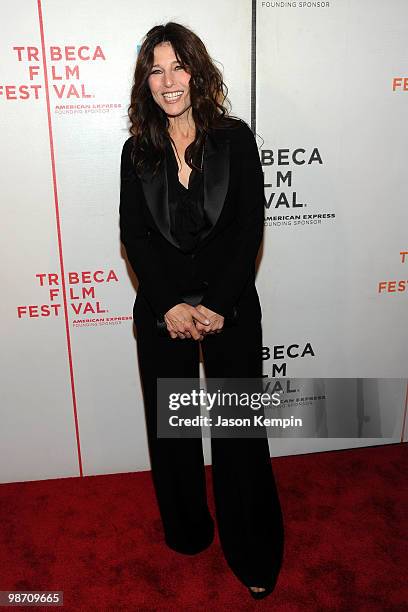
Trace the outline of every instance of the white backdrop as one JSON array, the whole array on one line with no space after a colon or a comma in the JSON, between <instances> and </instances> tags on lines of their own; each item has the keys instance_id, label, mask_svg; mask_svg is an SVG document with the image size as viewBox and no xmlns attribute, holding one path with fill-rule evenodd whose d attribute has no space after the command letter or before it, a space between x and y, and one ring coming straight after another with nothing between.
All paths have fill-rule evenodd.
<instances>
[{"instance_id":1,"label":"white backdrop","mask_svg":"<svg viewBox=\"0 0 408 612\"><path fill-rule=\"evenodd\" d=\"M365 402L364 422L370 424L359 438L291 438L270 440L272 456L402 441L406 408L408 258L405 159L408 84L405 42L408 36L408 8L404 1L393 0L385 6L380 0L315 2L251 2L247 0L192 2L187 13L184 2L73 0L69 4L47 0L22 0L2 3L0 102L1 107L2 255L1 482L149 469L142 400L131 314L135 294L134 283L120 247L118 221L120 151L128 135L127 108L137 48L146 32L155 24L173 20L191 27L202 39L224 73L234 114L251 121L251 103L265 176L267 201L265 234L257 281L263 307L265 374L269 376L402 378L392 394L378 391L373 402ZM358 420L362 386L352 380L359 392L335 393L340 421L346 408ZM381 439L382 426L391 404L396 416L392 438ZM251 73L257 84L251 93ZM206 439L206 461L211 461Z\"/></svg>"}]
</instances>

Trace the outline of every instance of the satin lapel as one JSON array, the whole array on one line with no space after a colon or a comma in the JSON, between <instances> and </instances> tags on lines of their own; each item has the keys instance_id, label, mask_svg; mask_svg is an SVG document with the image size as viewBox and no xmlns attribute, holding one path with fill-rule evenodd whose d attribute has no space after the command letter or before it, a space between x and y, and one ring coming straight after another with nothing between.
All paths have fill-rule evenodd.
<instances>
[{"instance_id":1,"label":"satin lapel","mask_svg":"<svg viewBox=\"0 0 408 612\"><path fill-rule=\"evenodd\" d=\"M154 177L151 171L146 171L141 178L142 186L146 200L148 206L155 222L163 236L176 247L179 248L179 244L174 239L170 231L170 218L168 202L168 184L166 163L163 163Z\"/></svg>"},{"instance_id":2,"label":"satin lapel","mask_svg":"<svg viewBox=\"0 0 408 612\"><path fill-rule=\"evenodd\" d=\"M218 140L211 134L206 138L203 161L204 173L204 208L211 224L201 235L200 243L210 234L219 218L225 202L229 182L230 160L230 153L229 140ZM179 245L170 232L170 219L168 201L167 163L163 163L154 177L151 171L146 171L141 178L142 186L148 207L157 226L162 234L171 243L179 249Z\"/></svg>"},{"instance_id":3,"label":"satin lapel","mask_svg":"<svg viewBox=\"0 0 408 612\"><path fill-rule=\"evenodd\" d=\"M229 140L223 140L217 141L211 134L206 140L204 151L204 209L212 225L204 231L201 236L201 242L206 238L213 229L219 218L223 208L228 190L230 166L230 151Z\"/></svg>"}]
</instances>

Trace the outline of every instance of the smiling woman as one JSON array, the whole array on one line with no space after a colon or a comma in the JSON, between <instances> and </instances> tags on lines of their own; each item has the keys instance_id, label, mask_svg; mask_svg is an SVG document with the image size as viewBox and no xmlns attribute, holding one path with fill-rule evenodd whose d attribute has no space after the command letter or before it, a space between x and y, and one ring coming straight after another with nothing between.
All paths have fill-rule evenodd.
<instances>
[{"instance_id":1,"label":"smiling woman","mask_svg":"<svg viewBox=\"0 0 408 612\"><path fill-rule=\"evenodd\" d=\"M153 98L158 105L169 114L174 116L185 112L191 105L189 83L191 76L184 68L176 57L173 49L171 43L167 41L157 46L154 51L154 64L148 80L149 85ZM174 106L176 108L167 110L168 105Z\"/></svg>"},{"instance_id":2,"label":"smiling woman","mask_svg":"<svg viewBox=\"0 0 408 612\"><path fill-rule=\"evenodd\" d=\"M173 130L181 138L180 147L175 147L183 166L184 156L187 167L199 169L194 162L202 148L207 133L210 127L236 127L237 121L229 114L226 106L228 89L219 70L214 63L201 39L192 31L178 24L171 22L163 26L155 26L147 33L145 42L141 46L135 68L130 104L128 112L131 123L130 132L134 135L132 157L136 169L140 176L145 170L157 171L164 157L169 135L172 136L172 127L182 124L183 130Z\"/></svg>"},{"instance_id":3,"label":"smiling woman","mask_svg":"<svg viewBox=\"0 0 408 612\"><path fill-rule=\"evenodd\" d=\"M239 378L262 380L262 338L260 301L255 285L255 261L263 234L265 200L263 174L254 135L245 122L229 115L225 106L227 90L221 75L198 35L182 25L172 22L152 28L147 34L137 58L129 108L131 137L124 143L121 162L120 229L129 262L140 281L133 312L136 334L138 358L143 390L152 475L162 520L165 542L172 550L189 555L199 553L210 545L214 536L214 523L207 502L202 438L162 438L157 436L158 388L159 378L198 380L199 374L199 351L201 346L207 380ZM283 524L265 429L264 437L227 439L215 436L211 441L213 486L219 535L226 561L234 573L256 599L272 593L279 572L283 553Z\"/></svg>"}]
</instances>

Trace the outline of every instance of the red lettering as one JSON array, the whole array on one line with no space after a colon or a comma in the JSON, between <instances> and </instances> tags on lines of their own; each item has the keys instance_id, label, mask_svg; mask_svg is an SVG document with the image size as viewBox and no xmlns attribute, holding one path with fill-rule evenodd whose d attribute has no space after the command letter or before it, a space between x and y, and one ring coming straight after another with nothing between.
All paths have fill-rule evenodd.
<instances>
[{"instance_id":1,"label":"red lettering","mask_svg":"<svg viewBox=\"0 0 408 612\"><path fill-rule=\"evenodd\" d=\"M61 308L61 304L53 304L51 305L45 304L38 306L39 305L18 306L17 308L18 318L22 318L26 316L30 318L48 317L52 315L57 316L59 315L59 309Z\"/></svg>"},{"instance_id":2,"label":"red lettering","mask_svg":"<svg viewBox=\"0 0 408 612\"><path fill-rule=\"evenodd\" d=\"M13 47L13 50L17 51L18 59L18 61L22 61L22 51L26 48L24 47Z\"/></svg>"},{"instance_id":3,"label":"red lettering","mask_svg":"<svg viewBox=\"0 0 408 612\"><path fill-rule=\"evenodd\" d=\"M75 47L73 46L66 46L65 49L65 59L68 61L75 61Z\"/></svg>"},{"instance_id":4,"label":"red lettering","mask_svg":"<svg viewBox=\"0 0 408 612\"><path fill-rule=\"evenodd\" d=\"M60 47L52 46L50 48L50 56L52 61L58 61L62 59L62 55Z\"/></svg>"},{"instance_id":5,"label":"red lettering","mask_svg":"<svg viewBox=\"0 0 408 612\"><path fill-rule=\"evenodd\" d=\"M28 45L27 50L28 61L32 61L33 59L38 62L39 61L40 61L38 56L39 52L39 49L36 47L29 46Z\"/></svg>"},{"instance_id":6,"label":"red lettering","mask_svg":"<svg viewBox=\"0 0 408 612\"><path fill-rule=\"evenodd\" d=\"M106 59L100 46L98 45L92 53L89 46L85 45L81 45L77 50L75 46L70 45L62 48L58 46L50 46L50 56L52 61L59 61L64 59L66 61L74 61L78 59L82 61L86 61L100 59L104 60ZM21 52L18 50L23 50L25 47L15 47L14 49L17 51L20 58Z\"/></svg>"}]
</instances>

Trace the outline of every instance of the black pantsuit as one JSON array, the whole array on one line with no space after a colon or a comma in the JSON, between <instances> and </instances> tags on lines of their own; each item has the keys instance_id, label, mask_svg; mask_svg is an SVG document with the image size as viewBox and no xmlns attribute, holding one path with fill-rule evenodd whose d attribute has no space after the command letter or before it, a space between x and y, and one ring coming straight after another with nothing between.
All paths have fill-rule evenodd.
<instances>
[{"instance_id":1,"label":"black pantsuit","mask_svg":"<svg viewBox=\"0 0 408 612\"><path fill-rule=\"evenodd\" d=\"M157 378L199 378L199 343L191 339L174 339L157 335L156 318L181 301L180 296L204 280L209 284L202 304L224 316L234 304L239 314L237 325L205 338L201 343L206 377L249 378L262 376L262 343L261 310L254 282L255 260L263 230L263 178L254 137L245 123L232 130L220 130L207 140L204 158L205 208L212 225L193 253L183 253L175 244L170 231L167 201L167 174L165 170L156 177L137 177L132 169L130 159L130 138L125 144L122 154L121 179L121 236L130 262L139 279L139 289L134 308L139 366L144 396L152 474L167 544L176 551L187 554L197 554L211 543L214 533L214 523L207 506L202 440L198 438L158 438L156 428ZM224 555L232 571L247 586L270 586L277 579L283 556L283 525L280 505L270 460L267 436L260 438L211 438L212 469L217 526Z\"/></svg>"},{"instance_id":2,"label":"black pantsuit","mask_svg":"<svg viewBox=\"0 0 408 612\"><path fill-rule=\"evenodd\" d=\"M139 365L145 401L146 420L153 477L167 544L179 552L193 554L205 549L212 542L214 525L207 505L202 442L200 438L180 439L156 438L156 378L161 377L199 378L199 346L197 341L166 338L157 335L154 319L144 298L140 297L136 302L134 313L136 328ZM272 584L279 572L283 547L283 530L281 512L270 460L267 438L248 439L242 438L212 438L211 443L214 496L220 541L228 564L240 580L248 586ZM209 377L258 377L262 369L261 356L261 326L259 322L248 327L243 320L240 325L204 339L202 343L205 373Z\"/></svg>"}]
</instances>

